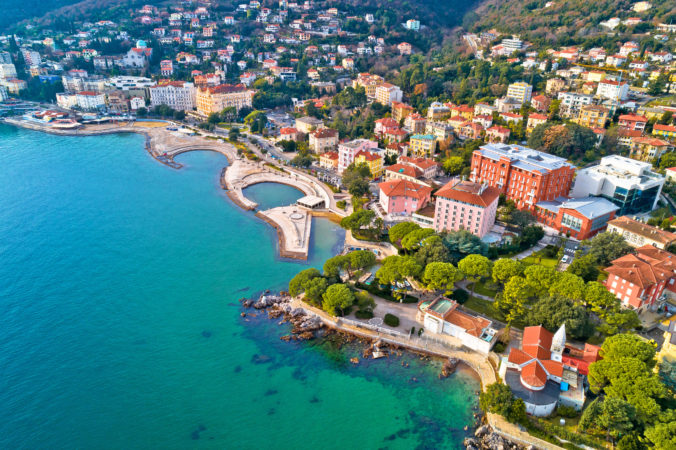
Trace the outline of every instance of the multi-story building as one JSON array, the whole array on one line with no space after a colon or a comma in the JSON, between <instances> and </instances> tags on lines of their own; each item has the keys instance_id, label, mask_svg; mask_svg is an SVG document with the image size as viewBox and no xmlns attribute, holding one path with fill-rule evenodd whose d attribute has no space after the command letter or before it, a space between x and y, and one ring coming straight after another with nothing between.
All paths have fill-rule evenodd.
<instances>
[{"instance_id":1,"label":"multi-story building","mask_svg":"<svg viewBox=\"0 0 676 450\"><path fill-rule=\"evenodd\" d=\"M168 76L166 77L173 75L173 64L172 60L162 60L160 63L160 72L162 76Z\"/></svg>"},{"instance_id":2,"label":"multi-story building","mask_svg":"<svg viewBox=\"0 0 676 450\"><path fill-rule=\"evenodd\" d=\"M301 117L295 120L295 128L299 131L303 133L308 134L316 130L324 128L324 124L322 120L309 116Z\"/></svg>"},{"instance_id":3,"label":"multi-story building","mask_svg":"<svg viewBox=\"0 0 676 450\"><path fill-rule=\"evenodd\" d=\"M485 133L487 142L492 143L507 143L511 133L511 129L497 125L488 128Z\"/></svg>"},{"instance_id":4,"label":"multi-story building","mask_svg":"<svg viewBox=\"0 0 676 450\"><path fill-rule=\"evenodd\" d=\"M383 158L380 154L376 153L366 150L361 150L356 153L353 161L356 165L363 164L367 165L371 174L371 179L376 179L380 178L383 174Z\"/></svg>"},{"instance_id":5,"label":"multi-story building","mask_svg":"<svg viewBox=\"0 0 676 450\"><path fill-rule=\"evenodd\" d=\"M386 213L395 216L409 216L420 209L424 208L430 201L432 188L426 185L408 180L400 179L395 179L379 183L379 203Z\"/></svg>"},{"instance_id":6,"label":"multi-story building","mask_svg":"<svg viewBox=\"0 0 676 450\"><path fill-rule=\"evenodd\" d=\"M405 156L400 156L397 161L400 164L408 166L413 167L421 171L422 177L426 179L431 179L435 177L439 174L440 166L441 164L430 158L417 158Z\"/></svg>"},{"instance_id":7,"label":"multi-story building","mask_svg":"<svg viewBox=\"0 0 676 450\"><path fill-rule=\"evenodd\" d=\"M352 141L346 142L339 144L338 149L339 158L338 165L338 172L342 173L348 166L354 162L355 157L358 152L365 150L378 149L378 144L377 142L365 139L357 139Z\"/></svg>"},{"instance_id":8,"label":"multi-story building","mask_svg":"<svg viewBox=\"0 0 676 450\"><path fill-rule=\"evenodd\" d=\"M77 102L77 106L81 109L87 111L91 111L96 110L105 106L105 96L101 93L89 91L81 91L76 94Z\"/></svg>"},{"instance_id":9,"label":"multi-story building","mask_svg":"<svg viewBox=\"0 0 676 450\"><path fill-rule=\"evenodd\" d=\"M559 92L558 99L561 100L560 109L561 114L566 117L575 117L580 108L587 105L592 105L593 97L592 95L573 92Z\"/></svg>"},{"instance_id":10,"label":"multi-story building","mask_svg":"<svg viewBox=\"0 0 676 450\"><path fill-rule=\"evenodd\" d=\"M331 170L335 170L338 168L338 164L339 156L337 152L327 152L320 155L320 167L326 169Z\"/></svg>"},{"instance_id":11,"label":"multi-story building","mask_svg":"<svg viewBox=\"0 0 676 450\"><path fill-rule=\"evenodd\" d=\"M313 131L309 135L309 146L310 150L317 154L321 154L327 152L335 150L338 144L339 136L338 131L328 128L324 128Z\"/></svg>"},{"instance_id":12,"label":"multi-story building","mask_svg":"<svg viewBox=\"0 0 676 450\"><path fill-rule=\"evenodd\" d=\"M491 229L494 223L500 193L497 188L483 184L466 181L452 180L435 193L436 200L434 218L434 229L438 232L464 229L480 237L485 236Z\"/></svg>"},{"instance_id":13,"label":"multi-story building","mask_svg":"<svg viewBox=\"0 0 676 450\"><path fill-rule=\"evenodd\" d=\"M425 132L427 120L424 117L417 113L413 113L404 118L404 129L409 132L413 134L421 134Z\"/></svg>"},{"instance_id":14,"label":"multi-story building","mask_svg":"<svg viewBox=\"0 0 676 450\"><path fill-rule=\"evenodd\" d=\"M620 300L623 307L635 309L639 313L658 307L663 303L665 288L672 291L676 289L674 282L676 275L676 265L673 254L650 245L646 245L636 249L634 254L626 255L611 262L611 266L604 269L609 275L605 282L606 288Z\"/></svg>"},{"instance_id":15,"label":"multi-story building","mask_svg":"<svg viewBox=\"0 0 676 450\"><path fill-rule=\"evenodd\" d=\"M577 117L574 121L576 124L590 128L604 128L609 116L609 109L599 105L587 105L580 108Z\"/></svg>"},{"instance_id":16,"label":"multi-story building","mask_svg":"<svg viewBox=\"0 0 676 450\"><path fill-rule=\"evenodd\" d=\"M192 82L160 80L156 86L150 88L150 98L152 107L163 105L168 106L175 110L190 111L195 107L196 90Z\"/></svg>"},{"instance_id":17,"label":"multi-story building","mask_svg":"<svg viewBox=\"0 0 676 450\"><path fill-rule=\"evenodd\" d=\"M557 95L566 88L566 83L563 79L559 78L552 78L547 81L545 90L546 94Z\"/></svg>"},{"instance_id":18,"label":"multi-story building","mask_svg":"<svg viewBox=\"0 0 676 450\"><path fill-rule=\"evenodd\" d=\"M638 131L643 131L648 122L648 118L644 116L635 114L623 114L619 116L618 127L624 129Z\"/></svg>"},{"instance_id":19,"label":"multi-story building","mask_svg":"<svg viewBox=\"0 0 676 450\"><path fill-rule=\"evenodd\" d=\"M612 202L619 207L617 215L637 214L651 211L656 207L662 187L665 181L664 177L651 171L651 164L615 155L611 155L602 158L598 165L578 170L570 195L575 198L582 198L590 195L603 197Z\"/></svg>"},{"instance_id":20,"label":"multi-story building","mask_svg":"<svg viewBox=\"0 0 676 450\"><path fill-rule=\"evenodd\" d=\"M392 110L392 118L398 123L399 123L411 114L415 112L415 109L411 106L404 103L394 101L391 106Z\"/></svg>"},{"instance_id":21,"label":"multi-story building","mask_svg":"<svg viewBox=\"0 0 676 450\"><path fill-rule=\"evenodd\" d=\"M597 88L596 95L604 99L621 101L626 99L628 95L629 87L627 83L608 79L604 79L599 83Z\"/></svg>"},{"instance_id":22,"label":"multi-story building","mask_svg":"<svg viewBox=\"0 0 676 450\"><path fill-rule=\"evenodd\" d=\"M217 86L201 88L197 90L196 99L197 112L203 116L207 116L212 113L217 113L228 107L233 107L238 110L244 107L252 107L252 102L255 91L248 88L241 84L235 85L223 84Z\"/></svg>"},{"instance_id":23,"label":"multi-story building","mask_svg":"<svg viewBox=\"0 0 676 450\"><path fill-rule=\"evenodd\" d=\"M453 138L454 134L454 126L449 122L443 122L427 121L425 128L425 134L434 136L437 141L447 141Z\"/></svg>"},{"instance_id":24,"label":"multi-story building","mask_svg":"<svg viewBox=\"0 0 676 450\"><path fill-rule=\"evenodd\" d=\"M470 180L479 183L486 183L497 188L516 204L519 209L533 209L537 203L544 201L551 201L568 194L575 172L575 167L563 158L559 157L518 145L487 144L474 151L472 158Z\"/></svg>"},{"instance_id":25,"label":"multi-story building","mask_svg":"<svg viewBox=\"0 0 676 450\"><path fill-rule=\"evenodd\" d=\"M522 104L530 102L532 95L532 87L530 84L523 82L517 82L509 85L507 92L507 97L513 99Z\"/></svg>"},{"instance_id":26,"label":"multi-story building","mask_svg":"<svg viewBox=\"0 0 676 450\"><path fill-rule=\"evenodd\" d=\"M394 102L401 102L403 94L402 90L398 87L389 83L383 83L376 87L375 92L375 100L379 103L386 105L390 105Z\"/></svg>"},{"instance_id":27,"label":"multi-story building","mask_svg":"<svg viewBox=\"0 0 676 450\"><path fill-rule=\"evenodd\" d=\"M665 249L676 242L676 234L661 229L631 218L627 216L622 216L616 218L608 223L608 232L613 232L622 235L626 242L633 247L641 247L645 245L651 245L657 248Z\"/></svg>"},{"instance_id":28,"label":"multi-story building","mask_svg":"<svg viewBox=\"0 0 676 450\"><path fill-rule=\"evenodd\" d=\"M670 151L674 151L674 145L667 141L647 136L641 136L632 138L630 148L630 157L641 161L654 162L659 161L662 155Z\"/></svg>"},{"instance_id":29,"label":"multi-story building","mask_svg":"<svg viewBox=\"0 0 676 450\"><path fill-rule=\"evenodd\" d=\"M413 155L425 157L433 156L435 152L436 148L436 137L433 135L425 134L427 135L417 134L410 137L409 144L409 149L411 154Z\"/></svg>"},{"instance_id":30,"label":"multi-story building","mask_svg":"<svg viewBox=\"0 0 676 450\"><path fill-rule=\"evenodd\" d=\"M676 139L676 126L671 125L667 125L655 124L653 127L652 135L661 137L666 138L672 140Z\"/></svg>"},{"instance_id":31,"label":"multi-story building","mask_svg":"<svg viewBox=\"0 0 676 450\"><path fill-rule=\"evenodd\" d=\"M529 134L539 125L546 123L548 120L548 116L544 114L535 113L531 113L528 117L527 125L526 129L526 133Z\"/></svg>"},{"instance_id":32,"label":"multi-story building","mask_svg":"<svg viewBox=\"0 0 676 450\"><path fill-rule=\"evenodd\" d=\"M373 75L368 73L360 73L354 81L353 79L353 88L364 87L367 98L372 99L376 99L376 88L384 82L383 78L377 75Z\"/></svg>"},{"instance_id":33,"label":"multi-story building","mask_svg":"<svg viewBox=\"0 0 676 450\"><path fill-rule=\"evenodd\" d=\"M614 204L601 197L590 197L565 200L558 199L536 203L534 214L538 222L555 229L559 232L579 240L588 239L605 230L608 222L615 217L615 213L619 208Z\"/></svg>"},{"instance_id":34,"label":"multi-story building","mask_svg":"<svg viewBox=\"0 0 676 450\"><path fill-rule=\"evenodd\" d=\"M0 78L5 79L9 78L13 78L17 76L15 65L11 63L6 63L4 64L0 64Z\"/></svg>"}]
</instances>

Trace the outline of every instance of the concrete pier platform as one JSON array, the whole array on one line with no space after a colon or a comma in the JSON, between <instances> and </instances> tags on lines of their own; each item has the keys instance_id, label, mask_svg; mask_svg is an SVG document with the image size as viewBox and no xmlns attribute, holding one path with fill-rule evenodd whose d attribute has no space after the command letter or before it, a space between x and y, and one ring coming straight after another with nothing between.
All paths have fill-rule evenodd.
<instances>
[{"instance_id":1,"label":"concrete pier platform","mask_svg":"<svg viewBox=\"0 0 676 450\"><path fill-rule=\"evenodd\" d=\"M305 260L308 258L311 232L311 216L308 211L300 207L294 205L290 205L257 212L256 215L274 227L278 231L279 252L281 257Z\"/></svg>"}]
</instances>

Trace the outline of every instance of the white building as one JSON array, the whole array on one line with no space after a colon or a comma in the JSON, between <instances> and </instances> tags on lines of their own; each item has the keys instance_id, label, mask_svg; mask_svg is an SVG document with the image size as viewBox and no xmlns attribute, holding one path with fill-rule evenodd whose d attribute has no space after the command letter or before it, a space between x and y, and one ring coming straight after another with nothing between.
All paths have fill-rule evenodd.
<instances>
[{"instance_id":1,"label":"white building","mask_svg":"<svg viewBox=\"0 0 676 450\"><path fill-rule=\"evenodd\" d=\"M593 97L592 95L573 92L559 92L558 97L561 102L560 108L563 115L572 116L584 106L591 105L593 101Z\"/></svg>"},{"instance_id":2,"label":"white building","mask_svg":"<svg viewBox=\"0 0 676 450\"><path fill-rule=\"evenodd\" d=\"M11 63L6 63L4 64L0 64L0 78L5 79L9 78L13 78L17 76L15 65Z\"/></svg>"},{"instance_id":3,"label":"white building","mask_svg":"<svg viewBox=\"0 0 676 450\"><path fill-rule=\"evenodd\" d=\"M153 107L161 105L165 105L170 107L175 110L190 111L195 109L196 89L193 83L181 81L165 81L149 89L150 93L151 106Z\"/></svg>"},{"instance_id":4,"label":"white building","mask_svg":"<svg viewBox=\"0 0 676 450\"><path fill-rule=\"evenodd\" d=\"M517 82L509 85L507 92L507 97L516 100L522 104L530 102L532 95L532 86L527 83L523 82Z\"/></svg>"},{"instance_id":5,"label":"white building","mask_svg":"<svg viewBox=\"0 0 676 450\"><path fill-rule=\"evenodd\" d=\"M657 173L651 171L651 164L616 155L603 157L599 165L578 170L570 195L574 198L581 198L589 196L598 196L603 197L612 202L620 208L615 215L619 216L643 213L653 210L657 204L665 178Z\"/></svg>"},{"instance_id":6,"label":"white building","mask_svg":"<svg viewBox=\"0 0 676 450\"><path fill-rule=\"evenodd\" d=\"M90 91L81 91L76 94L77 104L79 108L85 111L91 111L96 110L105 106L105 96L101 93Z\"/></svg>"},{"instance_id":7,"label":"white building","mask_svg":"<svg viewBox=\"0 0 676 450\"><path fill-rule=\"evenodd\" d=\"M626 82L622 82L611 80L602 80L598 85L596 95L603 98L611 100L626 100L628 95L629 87Z\"/></svg>"},{"instance_id":8,"label":"white building","mask_svg":"<svg viewBox=\"0 0 676 450\"><path fill-rule=\"evenodd\" d=\"M420 27L420 23L419 20L410 19L406 22L405 26L407 29L415 31L419 31Z\"/></svg>"},{"instance_id":9,"label":"white building","mask_svg":"<svg viewBox=\"0 0 676 450\"><path fill-rule=\"evenodd\" d=\"M376 149L379 147L377 142L365 139L357 139L355 140L339 144L338 149L339 160L338 161L338 172L342 173L349 165L353 163L356 155L359 151L366 150L366 151Z\"/></svg>"}]
</instances>

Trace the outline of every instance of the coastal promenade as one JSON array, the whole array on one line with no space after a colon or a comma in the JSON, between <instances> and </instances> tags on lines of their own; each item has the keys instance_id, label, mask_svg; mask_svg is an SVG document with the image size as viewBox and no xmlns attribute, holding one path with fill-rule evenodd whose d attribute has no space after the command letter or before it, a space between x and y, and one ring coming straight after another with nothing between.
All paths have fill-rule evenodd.
<instances>
[{"instance_id":1,"label":"coastal promenade","mask_svg":"<svg viewBox=\"0 0 676 450\"><path fill-rule=\"evenodd\" d=\"M308 259L312 220L312 215L336 217L346 214L337 207L333 192L325 185L314 177L289 167L273 167L273 163L264 161L252 161L240 156L234 145L223 141L222 137L205 133L200 130L201 135L193 135L166 129L173 123L160 121L143 121L100 124L89 124L77 129L59 129L34 121L18 118L5 118L4 122L15 126L43 132L65 136L91 136L122 133L136 133L145 136L145 148L149 155L162 164L178 170L184 166L174 159L180 154L193 151L213 151L223 154L228 160L228 167L224 168L221 175L221 186L232 201L244 210L254 210L259 206L244 195L243 190L250 186L260 183L275 183L288 185L297 189L305 195L322 199L325 208L310 210L297 205L289 205L256 212L256 216L277 230L280 256L290 258L304 260Z\"/></svg>"},{"instance_id":2,"label":"coastal promenade","mask_svg":"<svg viewBox=\"0 0 676 450\"><path fill-rule=\"evenodd\" d=\"M302 309L306 314L316 316L327 326L334 329L361 337L381 341L406 348L415 351L447 359L454 358L461 360L477 374L485 391L487 386L498 381L496 373L499 357L493 353L487 356L463 347L460 342L449 336L437 335L433 333L425 333L420 337L412 333L406 333L383 326L377 326L355 320L330 316L325 312L306 303L295 297L291 302L291 307ZM488 424L499 434L508 439L523 445L545 450L563 450L563 448L533 436L526 432L521 430L518 426L507 421L500 415L489 413L486 416Z\"/></svg>"}]
</instances>

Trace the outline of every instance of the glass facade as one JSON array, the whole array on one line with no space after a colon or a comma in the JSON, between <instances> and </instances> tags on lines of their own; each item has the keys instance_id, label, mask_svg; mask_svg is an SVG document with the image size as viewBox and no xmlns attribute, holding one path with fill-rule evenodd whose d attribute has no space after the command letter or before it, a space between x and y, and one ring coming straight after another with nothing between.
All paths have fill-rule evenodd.
<instances>
[{"instance_id":1,"label":"glass facade","mask_svg":"<svg viewBox=\"0 0 676 450\"><path fill-rule=\"evenodd\" d=\"M561 224L566 227L577 231L580 231L582 226L582 220L578 218L568 214L564 213L562 217Z\"/></svg>"},{"instance_id":2,"label":"glass facade","mask_svg":"<svg viewBox=\"0 0 676 450\"><path fill-rule=\"evenodd\" d=\"M618 216L632 214L642 213L651 211L656 198L660 190L660 186L656 186L645 190L631 189L625 189L620 187L616 187L613 197L608 199L620 208L616 215Z\"/></svg>"}]
</instances>

